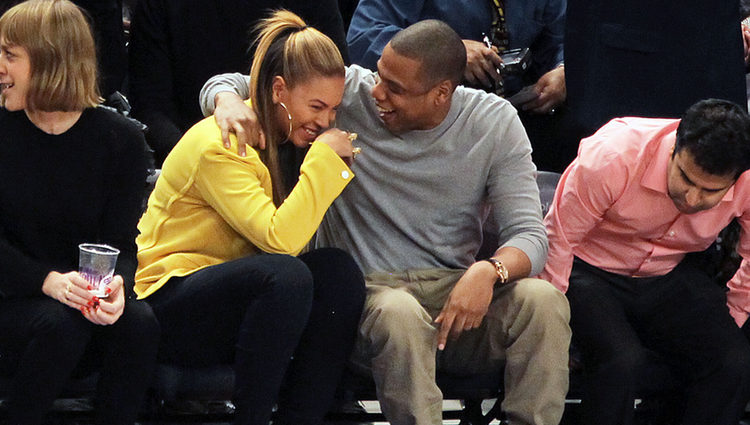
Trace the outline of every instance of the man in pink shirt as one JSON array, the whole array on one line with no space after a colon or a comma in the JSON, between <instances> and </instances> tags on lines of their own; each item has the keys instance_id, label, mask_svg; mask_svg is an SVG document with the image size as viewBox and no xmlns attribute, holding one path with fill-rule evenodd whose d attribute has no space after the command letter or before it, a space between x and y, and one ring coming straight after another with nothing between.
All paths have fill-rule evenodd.
<instances>
[{"instance_id":1,"label":"man in pink shirt","mask_svg":"<svg viewBox=\"0 0 750 425\"><path fill-rule=\"evenodd\" d=\"M667 119L625 118L612 120L580 145L578 156L563 174L545 222L550 242L549 257L542 276L568 295L574 342L582 352L586 376L583 407L587 425L631 424L638 374L655 352L677 379L684 394L681 425L736 425L750 396L750 346L741 331L750 311L750 189L750 159L750 116L734 103L718 100L705 100L690 107L681 120ZM687 253L705 250L735 216L743 229L738 250L744 260L729 284L729 293L713 282L705 272L684 259Z\"/></svg>"}]
</instances>

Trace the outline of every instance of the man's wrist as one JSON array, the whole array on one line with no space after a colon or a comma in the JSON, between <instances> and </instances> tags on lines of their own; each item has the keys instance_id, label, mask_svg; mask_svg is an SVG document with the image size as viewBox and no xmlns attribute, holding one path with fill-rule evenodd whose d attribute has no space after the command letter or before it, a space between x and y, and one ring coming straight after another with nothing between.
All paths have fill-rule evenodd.
<instances>
[{"instance_id":1,"label":"man's wrist","mask_svg":"<svg viewBox=\"0 0 750 425\"><path fill-rule=\"evenodd\" d=\"M219 91L215 93L214 98L214 106L216 107L223 101L221 100L231 99L237 97L239 97L236 92L235 92L228 88Z\"/></svg>"},{"instance_id":2,"label":"man's wrist","mask_svg":"<svg viewBox=\"0 0 750 425\"><path fill-rule=\"evenodd\" d=\"M506 284L509 279L509 272L506 266L500 260L491 257L483 261L489 262L493 266L495 273L497 277L497 282L501 285Z\"/></svg>"}]
</instances>

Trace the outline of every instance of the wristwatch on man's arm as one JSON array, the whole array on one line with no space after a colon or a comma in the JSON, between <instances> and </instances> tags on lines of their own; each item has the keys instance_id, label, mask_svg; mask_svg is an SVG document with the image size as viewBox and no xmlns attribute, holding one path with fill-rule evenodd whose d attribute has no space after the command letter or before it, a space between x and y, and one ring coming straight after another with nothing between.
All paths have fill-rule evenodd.
<instances>
[{"instance_id":1,"label":"wristwatch on man's arm","mask_svg":"<svg viewBox=\"0 0 750 425\"><path fill-rule=\"evenodd\" d=\"M509 277L509 273L507 268L501 261L491 257L485 260L493 265L498 279L498 284L502 285L508 282Z\"/></svg>"}]
</instances>

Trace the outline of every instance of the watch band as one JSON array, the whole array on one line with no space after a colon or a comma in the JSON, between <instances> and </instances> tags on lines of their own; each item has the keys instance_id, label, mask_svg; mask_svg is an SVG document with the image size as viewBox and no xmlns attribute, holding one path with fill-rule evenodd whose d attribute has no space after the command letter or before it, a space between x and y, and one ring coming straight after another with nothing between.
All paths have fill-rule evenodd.
<instances>
[{"instance_id":1,"label":"watch band","mask_svg":"<svg viewBox=\"0 0 750 425\"><path fill-rule=\"evenodd\" d=\"M509 273L507 267L500 261L494 258L489 258L486 260L494 266L497 277L500 284L504 284L508 282L509 277Z\"/></svg>"}]
</instances>

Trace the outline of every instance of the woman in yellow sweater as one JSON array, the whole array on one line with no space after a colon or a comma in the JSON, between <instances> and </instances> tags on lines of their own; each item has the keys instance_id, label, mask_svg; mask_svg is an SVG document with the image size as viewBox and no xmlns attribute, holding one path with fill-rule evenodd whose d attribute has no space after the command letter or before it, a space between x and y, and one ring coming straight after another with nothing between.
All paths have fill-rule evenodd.
<instances>
[{"instance_id":1,"label":"woman in yellow sweater","mask_svg":"<svg viewBox=\"0 0 750 425\"><path fill-rule=\"evenodd\" d=\"M251 69L252 90L250 100L266 137L266 148L241 156L223 147L221 133L212 116L191 127L168 156L139 225L138 260L135 291L150 303L162 327L161 362L192 366L234 363L235 373L235 424L268 424L274 404L279 405L274 424L319 424L333 399L335 387L351 350L364 298L364 285L361 272L348 254L336 249L314 250L296 257L311 239L329 206L354 176L348 165L352 159L352 135L337 129L325 130L333 119L344 90L344 64L334 42L288 11L279 11L260 23L255 57Z\"/></svg>"}]
</instances>

